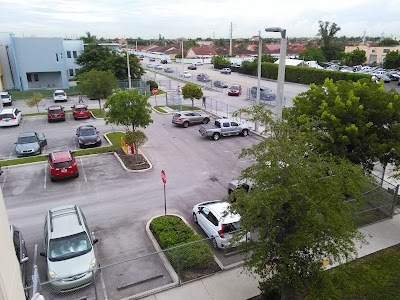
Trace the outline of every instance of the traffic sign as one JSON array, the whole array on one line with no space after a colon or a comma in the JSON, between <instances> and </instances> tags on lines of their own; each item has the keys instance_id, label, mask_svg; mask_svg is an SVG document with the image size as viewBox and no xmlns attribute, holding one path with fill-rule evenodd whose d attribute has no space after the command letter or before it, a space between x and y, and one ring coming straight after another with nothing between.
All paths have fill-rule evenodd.
<instances>
[{"instance_id":1,"label":"traffic sign","mask_svg":"<svg viewBox=\"0 0 400 300\"><path fill-rule=\"evenodd\" d=\"M153 88L152 90L152 94L156 95L158 93L158 89L157 88Z\"/></svg>"},{"instance_id":2,"label":"traffic sign","mask_svg":"<svg viewBox=\"0 0 400 300\"><path fill-rule=\"evenodd\" d=\"M164 186L166 183L166 175L164 170L162 170L161 173L161 178L163 182Z\"/></svg>"}]
</instances>

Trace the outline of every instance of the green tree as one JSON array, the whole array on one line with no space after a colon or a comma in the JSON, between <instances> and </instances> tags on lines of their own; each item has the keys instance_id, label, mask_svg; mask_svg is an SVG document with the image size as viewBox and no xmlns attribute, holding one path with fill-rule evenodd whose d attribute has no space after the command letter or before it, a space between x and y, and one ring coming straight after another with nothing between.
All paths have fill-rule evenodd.
<instances>
[{"instance_id":1,"label":"green tree","mask_svg":"<svg viewBox=\"0 0 400 300\"><path fill-rule=\"evenodd\" d=\"M86 32L86 36L79 38L82 39L84 43L89 45L92 44L97 44L98 40L97 40L96 36L92 35L91 34L90 32Z\"/></svg>"},{"instance_id":2,"label":"green tree","mask_svg":"<svg viewBox=\"0 0 400 300\"><path fill-rule=\"evenodd\" d=\"M203 96L203 92L201 88L197 85L192 83L186 83L184 87L182 89L182 94L185 99L191 99L192 103L192 109L194 106L194 99L200 100Z\"/></svg>"},{"instance_id":3,"label":"green tree","mask_svg":"<svg viewBox=\"0 0 400 300\"><path fill-rule=\"evenodd\" d=\"M319 25L318 36L320 36L322 41L321 49L326 59L329 61L333 60L338 58L338 48L335 44L334 41L336 33L342 29L336 25L338 24L334 23L330 24L331 23L327 21L325 22L319 21Z\"/></svg>"},{"instance_id":4,"label":"green tree","mask_svg":"<svg viewBox=\"0 0 400 300\"><path fill-rule=\"evenodd\" d=\"M35 92L31 98L25 100L26 104L30 107L36 106L37 110L38 114L39 112L39 105L41 104L43 97L44 96L40 93Z\"/></svg>"},{"instance_id":5,"label":"green tree","mask_svg":"<svg viewBox=\"0 0 400 300\"><path fill-rule=\"evenodd\" d=\"M128 79L127 68L126 54L122 55L116 52L104 47L102 47L96 44L89 44L84 50L78 57L76 61L81 67L77 72L78 75L89 71L95 69L102 71L110 71L114 74L117 79L122 80ZM129 59L131 78L134 79L139 79L144 72L143 68L140 66L140 62L138 58L134 55L129 55Z\"/></svg>"},{"instance_id":6,"label":"green tree","mask_svg":"<svg viewBox=\"0 0 400 300\"><path fill-rule=\"evenodd\" d=\"M366 52L358 48L354 50L354 51L342 54L342 63L343 65L352 66L360 65L365 63L366 61Z\"/></svg>"},{"instance_id":7,"label":"green tree","mask_svg":"<svg viewBox=\"0 0 400 300\"><path fill-rule=\"evenodd\" d=\"M146 80L146 84L150 86L150 91L155 88L159 89L158 88L158 86L157 82L156 82L152 80L148 80L147 82Z\"/></svg>"},{"instance_id":8,"label":"green tree","mask_svg":"<svg viewBox=\"0 0 400 300\"><path fill-rule=\"evenodd\" d=\"M299 54L299 58L306 61L311 61L324 62L327 60L326 59L323 52L322 52L321 48L317 48L312 46L313 45L307 45L304 51L300 52Z\"/></svg>"},{"instance_id":9,"label":"green tree","mask_svg":"<svg viewBox=\"0 0 400 300\"><path fill-rule=\"evenodd\" d=\"M114 75L111 71L100 71L94 69L85 73L78 75L78 88L81 94L85 94L90 99L98 99L99 103L100 112L101 110L101 100L106 98L111 95L114 89L118 87L117 80Z\"/></svg>"},{"instance_id":10,"label":"green tree","mask_svg":"<svg viewBox=\"0 0 400 300\"><path fill-rule=\"evenodd\" d=\"M285 122L275 123L271 122L270 127L270 135L264 140L250 148L242 150L241 157L251 157L256 160L253 165L242 171L240 178L252 182L252 189L247 193L240 189L234 192L235 200L231 205L231 210L241 215L240 223L244 233L253 231L256 235L240 246L245 253L245 265L248 270L259 275L261 290L267 295L274 291L279 291L282 299L298 299L290 296L307 294L307 290L318 285L327 273L322 267L322 259L328 259L333 264L351 259L357 254L356 240L363 241L363 236L357 230L351 211L361 202L363 191L370 183L369 177L365 176L361 167L352 164L345 159L315 152L313 146L318 143L318 132L305 133ZM257 113L261 115L264 109L266 114L261 120L270 118L265 108L257 108ZM347 202L349 195L354 199L351 205Z\"/></svg>"},{"instance_id":11,"label":"green tree","mask_svg":"<svg viewBox=\"0 0 400 300\"><path fill-rule=\"evenodd\" d=\"M338 157L345 157L355 164L361 164L368 169L372 169L374 163L380 161L385 168L388 163L400 164L400 98L396 91L386 91L382 84L373 84L371 80L365 79L356 82L350 81L338 81L334 83L332 80L326 79L323 85L311 85L310 90L302 93L293 99L293 107L289 109L288 117L289 121L299 125L307 124L310 120L317 120L319 124L307 130L314 131L318 129L326 134L320 149L323 152L329 152Z\"/></svg>"},{"instance_id":12,"label":"green tree","mask_svg":"<svg viewBox=\"0 0 400 300\"><path fill-rule=\"evenodd\" d=\"M151 106L146 97L142 95L135 89L131 90L116 90L113 94L108 97L104 106L108 111L105 120L107 124L112 123L117 125L121 125L127 128L132 125L132 131L136 131L136 127L145 127L152 123L151 114Z\"/></svg>"},{"instance_id":13,"label":"green tree","mask_svg":"<svg viewBox=\"0 0 400 300\"><path fill-rule=\"evenodd\" d=\"M394 51L391 51L386 55L384 60L383 63L384 68L391 69L393 69L400 68L400 51L398 50Z\"/></svg>"},{"instance_id":14,"label":"green tree","mask_svg":"<svg viewBox=\"0 0 400 300\"><path fill-rule=\"evenodd\" d=\"M125 139L126 143L127 143L134 146L135 151L134 152L134 156L139 156L139 147L143 145L148 139L144 132L143 132L139 130L134 130L136 131L127 131L125 134Z\"/></svg>"},{"instance_id":15,"label":"green tree","mask_svg":"<svg viewBox=\"0 0 400 300\"><path fill-rule=\"evenodd\" d=\"M381 40L378 44L378 46L382 47L383 46L395 46L400 45L400 42L391 38L385 38Z\"/></svg>"},{"instance_id":16,"label":"green tree","mask_svg":"<svg viewBox=\"0 0 400 300\"><path fill-rule=\"evenodd\" d=\"M214 66L214 68L219 69L225 68L226 67L230 67L230 61L224 57L222 56L215 56L212 58L212 62Z\"/></svg>"},{"instance_id":17,"label":"green tree","mask_svg":"<svg viewBox=\"0 0 400 300\"><path fill-rule=\"evenodd\" d=\"M269 54L265 54L261 56L261 61L264 62L268 62L273 63L277 61L278 59L274 57Z\"/></svg>"}]
</instances>

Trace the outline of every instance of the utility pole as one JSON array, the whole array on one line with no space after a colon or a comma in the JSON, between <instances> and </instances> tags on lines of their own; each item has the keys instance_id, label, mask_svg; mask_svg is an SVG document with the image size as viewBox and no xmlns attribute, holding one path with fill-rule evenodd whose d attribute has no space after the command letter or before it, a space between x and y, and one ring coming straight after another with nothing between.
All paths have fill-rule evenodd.
<instances>
[{"instance_id":1,"label":"utility pole","mask_svg":"<svg viewBox=\"0 0 400 300\"><path fill-rule=\"evenodd\" d=\"M233 29L232 22L230 24L230 46L229 55L232 56L232 33Z\"/></svg>"},{"instance_id":2,"label":"utility pole","mask_svg":"<svg viewBox=\"0 0 400 300\"><path fill-rule=\"evenodd\" d=\"M128 79L128 83L129 89L130 91L132 87L131 82L130 66L129 59L128 43L127 41L126 43L126 47L127 63Z\"/></svg>"}]
</instances>

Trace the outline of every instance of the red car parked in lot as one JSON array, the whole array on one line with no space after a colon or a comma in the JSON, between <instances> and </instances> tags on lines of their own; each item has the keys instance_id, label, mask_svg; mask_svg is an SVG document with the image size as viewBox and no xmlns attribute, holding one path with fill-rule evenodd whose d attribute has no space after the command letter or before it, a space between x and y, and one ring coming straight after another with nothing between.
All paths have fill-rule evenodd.
<instances>
[{"instance_id":1,"label":"red car parked in lot","mask_svg":"<svg viewBox=\"0 0 400 300\"><path fill-rule=\"evenodd\" d=\"M65 121L65 116L64 107L63 107L59 105L52 105L54 106L50 106L47 110L48 110L48 122L56 121L61 120L61 121Z\"/></svg>"},{"instance_id":2,"label":"red car parked in lot","mask_svg":"<svg viewBox=\"0 0 400 300\"><path fill-rule=\"evenodd\" d=\"M242 90L241 85L231 85L233 86L229 87L228 91L228 95L231 96L237 96L241 95Z\"/></svg>"},{"instance_id":3,"label":"red car parked in lot","mask_svg":"<svg viewBox=\"0 0 400 300\"><path fill-rule=\"evenodd\" d=\"M64 179L74 177L78 177L79 175L78 167L75 159L71 151L67 150L59 151L53 152L48 155L48 159L49 173L51 181L54 181L60 179Z\"/></svg>"},{"instance_id":4,"label":"red car parked in lot","mask_svg":"<svg viewBox=\"0 0 400 300\"><path fill-rule=\"evenodd\" d=\"M90 110L89 110L87 105L85 104L77 104L71 107L73 112L72 113L75 120L85 118L90 118Z\"/></svg>"}]
</instances>

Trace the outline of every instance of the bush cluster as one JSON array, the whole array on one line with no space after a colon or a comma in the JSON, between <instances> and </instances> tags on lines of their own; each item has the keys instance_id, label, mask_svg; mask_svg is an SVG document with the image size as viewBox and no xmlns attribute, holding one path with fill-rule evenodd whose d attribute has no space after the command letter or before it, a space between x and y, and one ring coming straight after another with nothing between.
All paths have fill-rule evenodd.
<instances>
[{"instance_id":1,"label":"bush cluster","mask_svg":"<svg viewBox=\"0 0 400 300\"><path fill-rule=\"evenodd\" d=\"M150 86L150 90L152 90L154 88L158 88L158 85L155 81L149 80L145 82L147 83L146 84Z\"/></svg>"},{"instance_id":2,"label":"bush cluster","mask_svg":"<svg viewBox=\"0 0 400 300\"><path fill-rule=\"evenodd\" d=\"M190 245L169 250L165 253L170 260L175 269L178 265L181 268L187 268L207 265L212 259L212 253L207 243L203 241L201 236L193 232L194 231L178 217L174 216L161 216L153 220L150 225L150 228L157 239L162 249L166 249L193 242L200 241Z\"/></svg>"}]
</instances>

